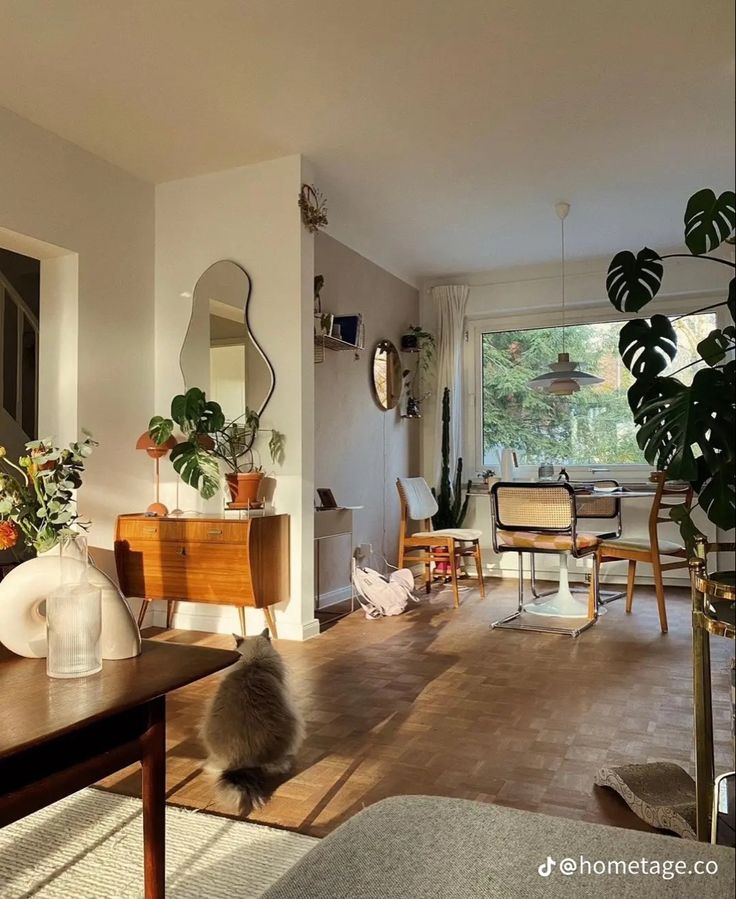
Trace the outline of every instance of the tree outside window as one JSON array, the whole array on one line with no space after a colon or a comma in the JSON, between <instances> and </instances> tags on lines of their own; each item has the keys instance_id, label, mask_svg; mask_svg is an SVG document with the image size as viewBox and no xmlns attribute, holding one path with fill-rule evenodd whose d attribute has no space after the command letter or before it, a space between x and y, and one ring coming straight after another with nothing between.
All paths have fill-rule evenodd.
<instances>
[{"instance_id":1,"label":"tree outside window","mask_svg":"<svg viewBox=\"0 0 736 899\"><path fill-rule=\"evenodd\" d=\"M482 334L482 400L484 465L497 463L498 447L509 446L517 449L519 464L596 465L646 464L636 441L633 419L625 394L633 379L621 361L618 350L621 322L603 322L566 327L566 349L581 369L605 379L601 385L583 388L572 396L557 397L529 388L528 381L548 368L562 347L561 327L491 332ZM707 313L679 320L672 318L680 343L679 367L698 358L696 346L715 326L715 314ZM682 380L689 384L698 366L694 366L681 373Z\"/></svg>"}]
</instances>

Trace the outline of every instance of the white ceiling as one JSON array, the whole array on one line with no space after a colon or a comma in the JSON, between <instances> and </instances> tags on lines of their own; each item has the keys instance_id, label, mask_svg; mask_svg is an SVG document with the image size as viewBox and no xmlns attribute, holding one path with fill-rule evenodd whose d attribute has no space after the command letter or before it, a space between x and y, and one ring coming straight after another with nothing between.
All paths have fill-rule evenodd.
<instances>
[{"instance_id":1,"label":"white ceiling","mask_svg":"<svg viewBox=\"0 0 736 899\"><path fill-rule=\"evenodd\" d=\"M570 256L603 255L626 246L671 244L681 237L680 221L687 196L704 185L719 190L732 186L734 157L733 0L345 0L0 0L1 63L0 104L145 179L158 182L295 153L310 159L329 202L330 233L406 279L552 260L558 253L558 225L552 205L561 197L573 203L567 231Z\"/></svg>"}]
</instances>

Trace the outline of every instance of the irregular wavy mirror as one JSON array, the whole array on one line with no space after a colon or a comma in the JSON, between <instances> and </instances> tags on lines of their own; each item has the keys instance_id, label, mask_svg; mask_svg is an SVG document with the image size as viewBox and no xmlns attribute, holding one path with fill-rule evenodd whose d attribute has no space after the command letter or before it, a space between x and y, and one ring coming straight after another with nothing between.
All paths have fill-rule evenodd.
<instances>
[{"instance_id":1,"label":"irregular wavy mirror","mask_svg":"<svg viewBox=\"0 0 736 899\"><path fill-rule=\"evenodd\" d=\"M235 421L245 415L246 408L262 414L274 390L275 378L273 367L251 331L249 321L249 305L251 301L251 281L246 271L235 262L223 260L212 264L198 279L193 295L191 319L180 356L180 364L186 387L198 386L205 390L207 397L220 403L227 418Z\"/></svg>"},{"instance_id":2,"label":"irregular wavy mirror","mask_svg":"<svg viewBox=\"0 0 736 899\"><path fill-rule=\"evenodd\" d=\"M394 344L388 340L381 340L376 346L373 353L372 374L374 393L377 402L382 409L387 410L395 408L399 401L402 388L401 365L399 353Z\"/></svg>"}]
</instances>

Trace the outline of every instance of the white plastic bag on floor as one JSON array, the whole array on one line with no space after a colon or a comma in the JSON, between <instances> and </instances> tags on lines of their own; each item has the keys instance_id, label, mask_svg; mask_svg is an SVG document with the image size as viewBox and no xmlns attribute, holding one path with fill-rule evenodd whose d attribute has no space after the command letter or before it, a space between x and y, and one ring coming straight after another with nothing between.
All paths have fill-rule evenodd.
<instances>
[{"instance_id":1,"label":"white plastic bag on floor","mask_svg":"<svg viewBox=\"0 0 736 899\"><path fill-rule=\"evenodd\" d=\"M368 618L374 619L386 616L400 615L406 608L409 599L413 598L414 580L412 573L409 569L400 569L395 571L387 578L371 568L361 568L353 563L353 582L357 597Z\"/></svg>"}]
</instances>

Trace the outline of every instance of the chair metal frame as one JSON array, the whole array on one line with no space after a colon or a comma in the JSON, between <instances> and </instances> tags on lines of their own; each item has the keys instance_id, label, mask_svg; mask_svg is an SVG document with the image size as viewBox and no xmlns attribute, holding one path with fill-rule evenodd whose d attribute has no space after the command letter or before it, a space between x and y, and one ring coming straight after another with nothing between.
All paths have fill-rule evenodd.
<instances>
[{"instance_id":1,"label":"chair metal frame","mask_svg":"<svg viewBox=\"0 0 736 899\"><path fill-rule=\"evenodd\" d=\"M614 496L587 494L581 495L576 495L575 503L578 520L616 520L615 530L609 532L596 534L602 541L620 539L622 532L622 513L620 497ZM535 600L554 594L555 590L541 592L537 591L535 556L533 551L530 555L530 589ZM602 591L599 581L598 600L598 605L602 606L626 596L626 591ZM593 487L609 487L620 488L619 482L613 479L606 479L593 482ZM586 575L587 587L571 587L571 593L588 593L590 576Z\"/></svg>"},{"instance_id":2,"label":"chair metal frame","mask_svg":"<svg viewBox=\"0 0 736 899\"><path fill-rule=\"evenodd\" d=\"M480 538L465 540L438 532L430 537L425 534L433 530L431 518L410 519L407 500L399 478L396 483L400 500L401 514L399 534L398 567L405 567L406 562L417 562L424 565L426 594L430 594L432 583L432 565L442 561L448 564L455 608L460 606L457 568L461 558L473 556L475 562L480 596L485 597L485 590L480 549ZM408 534L409 520L420 522L420 530L425 532L424 536L418 537ZM413 551L411 555L406 552L407 548Z\"/></svg>"},{"instance_id":3,"label":"chair metal frame","mask_svg":"<svg viewBox=\"0 0 736 899\"><path fill-rule=\"evenodd\" d=\"M577 527L578 517L575 491L568 482L496 482L491 489L491 505L492 543L495 553L514 552L518 554L518 608L508 616L491 623L490 627L558 634L575 638L595 624L599 613L599 569L597 559L597 544L580 550L577 541ZM522 618L524 611L524 575L523 556L525 552L531 554L533 567L536 552L558 555L568 553L575 558L592 557L593 567L590 586L585 592L589 595L588 610L589 616L583 625L569 628L538 624L531 625L523 623L511 624L514 620ZM569 494L569 526L550 527L530 525L504 525L500 512L498 495L501 490L511 488L533 491L550 490L563 490ZM532 549L505 545L499 542L497 530L511 530L524 533L540 533L570 538L570 550L536 548ZM534 593L534 599L557 592L553 590L542 594ZM616 511L620 519L620 505ZM594 517L612 517L607 515Z\"/></svg>"}]
</instances>

